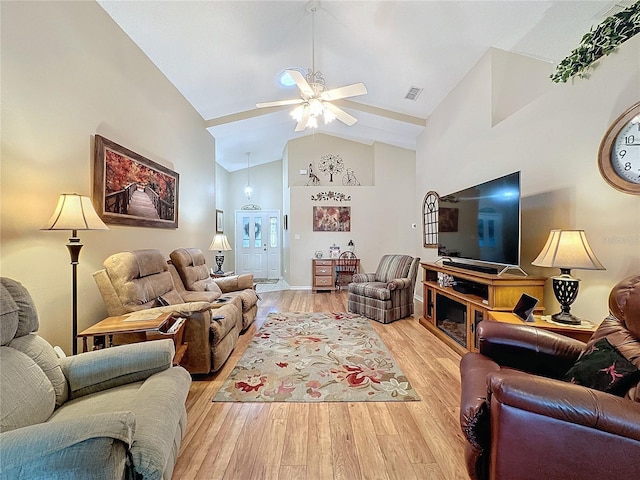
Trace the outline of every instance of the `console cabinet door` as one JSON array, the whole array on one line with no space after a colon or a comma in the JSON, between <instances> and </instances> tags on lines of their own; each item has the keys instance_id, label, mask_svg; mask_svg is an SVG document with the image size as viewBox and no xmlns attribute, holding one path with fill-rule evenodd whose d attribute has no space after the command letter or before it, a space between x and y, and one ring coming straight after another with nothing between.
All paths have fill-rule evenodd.
<instances>
[{"instance_id":1,"label":"console cabinet door","mask_svg":"<svg viewBox=\"0 0 640 480\"><path fill-rule=\"evenodd\" d=\"M482 321L488 319L488 314L486 309L480 308L474 305L470 305L469 319L468 326L470 330L467 339L468 339L467 346L468 350L474 352L478 352L477 325Z\"/></svg>"}]
</instances>

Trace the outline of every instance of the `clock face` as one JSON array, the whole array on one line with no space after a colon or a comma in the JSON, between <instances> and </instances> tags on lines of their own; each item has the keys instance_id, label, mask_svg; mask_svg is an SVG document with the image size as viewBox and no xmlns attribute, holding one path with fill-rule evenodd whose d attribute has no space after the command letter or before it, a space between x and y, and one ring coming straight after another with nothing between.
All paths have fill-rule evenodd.
<instances>
[{"instance_id":1,"label":"clock face","mask_svg":"<svg viewBox=\"0 0 640 480\"><path fill-rule=\"evenodd\" d=\"M615 139L611 152L611 163L616 174L623 179L635 184L640 184L640 113L634 117L634 118L624 125Z\"/></svg>"},{"instance_id":2,"label":"clock face","mask_svg":"<svg viewBox=\"0 0 640 480\"><path fill-rule=\"evenodd\" d=\"M610 127L601 142L598 157L598 165L602 176L609 185L618 190L629 194L640 195L640 103L636 103L621 115Z\"/></svg>"}]
</instances>

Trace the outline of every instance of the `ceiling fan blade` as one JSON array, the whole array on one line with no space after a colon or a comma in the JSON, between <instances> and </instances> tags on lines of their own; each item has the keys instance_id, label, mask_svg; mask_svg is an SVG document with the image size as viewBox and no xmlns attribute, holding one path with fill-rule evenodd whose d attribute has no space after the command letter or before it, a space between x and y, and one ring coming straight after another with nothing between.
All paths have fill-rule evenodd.
<instances>
[{"instance_id":1,"label":"ceiling fan blade","mask_svg":"<svg viewBox=\"0 0 640 480\"><path fill-rule=\"evenodd\" d=\"M367 92L366 86L362 82L326 91L321 93L319 97L323 100L329 101L355 96L366 94Z\"/></svg>"},{"instance_id":2,"label":"ceiling fan blade","mask_svg":"<svg viewBox=\"0 0 640 480\"><path fill-rule=\"evenodd\" d=\"M299 104L303 102L303 100L301 99L292 99L290 100L286 100L276 101L257 103L256 106L258 108L281 106Z\"/></svg>"},{"instance_id":3,"label":"ceiling fan blade","mask_svg":"<svg viewBox=\"0 0 640 480\"><path fill-rule=\"evenodd\" d=\"M298 122L294 131L299 132L305 130L310 114L310 110L308 106L305 106L302 117L299 122Z\"/></svg>"},{"instance_id":4,"label":"ceiling fan blade","mask_svg":"<svg viewBox=\"0 0 640 480\"><path fill-rule=\"evenodd\" d=\"M296 84L302 93L303 94L308 97L312 97L314 94L314 92L303 75L299 71L295 70L286 70L286 72Z\"/></svg>"},{"instance_id":5,"label":"ceiling fan blade","mask_svg":"<svg viewBox=\"0 0 640 480\"><path fill-rule=\"evenodd\" d=\"M324 107L333 113L337 119L349 126L354 125L357 121L357 119L338 107L330 103L325 102Z\"/></svg>"}]
</instances>

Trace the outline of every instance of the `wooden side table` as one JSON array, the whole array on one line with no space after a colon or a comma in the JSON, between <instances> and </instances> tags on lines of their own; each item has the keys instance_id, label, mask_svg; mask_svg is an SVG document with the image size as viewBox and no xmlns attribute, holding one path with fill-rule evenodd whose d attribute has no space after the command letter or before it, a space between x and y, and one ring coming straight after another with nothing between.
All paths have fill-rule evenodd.
<instances>
[{"instance_id":1,"label":"wooden side table","mask_svg":"<svg viewBox=\"0 0 640 480\"><path fill-rule=\"evenodd\" d=\"M578 326L562 325L545 321L538 315L534 315L534 322L525 322L511 312L496 312L492 311L488 313L488 319L493 321L516 324L528 325L562 334L568 337L576 339L586 343L591 337L597 328L597 326L591 322L583 322L583 325Z\"/></svg>"},{"instance_id":2,"label":"wooden side table","mask_svg":"<svg viewBox=\"0 0 640 480\"><path fill-rule=\"evenodd\" d=\"M210 277L213 278L222 278L232 276L236 273L233 271L226 271L222 274L210 273Z\"/></svg>"},{"instance_id":3,"label":"wooden side table","mask_svg":"<svg viewBox=\"0 0 640 480\"><path fill-rule=\"evenodd\" d=\"M147 315L142 311L131 315L109 317L84 330L77 335L83 339L83 352L87 352L88 348L87 341L88 337L104 336L108 337L107 347L113 346L113 336L118 335L142 336L143 341L147 341L170 338L174 341L176 351L173 362L174 365L179 365L187 349L187 343L183 343L184 327L187 319L173 317L171 313L162 313L152 312Z\"/></svg>"}]
</instances>

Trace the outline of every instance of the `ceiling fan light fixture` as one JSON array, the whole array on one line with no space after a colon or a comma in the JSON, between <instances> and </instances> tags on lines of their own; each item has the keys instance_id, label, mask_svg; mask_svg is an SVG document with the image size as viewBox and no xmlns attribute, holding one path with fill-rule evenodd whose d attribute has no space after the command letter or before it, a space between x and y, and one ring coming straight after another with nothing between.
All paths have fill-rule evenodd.
<instances>
[{"instance_id":1,"label":"ceiling fan light fixture","mask_svg":"<svg viewBox=\"0 0 640 480\"><path fill-rule=\"evenodd\" d=\"M317 128L318 126L317 118L314 116L309 116L306 127L309 128Z\"/></svg>"},{"instance_id":2,"label":"ceiling fan light fixture","mask_svg":"<svg viewBox=\"0 0 640 480\"><path fill-rule=\"evenodd\" d=\"M311 116L318 116L322 114L324 109L322 102L316 98L313 98L309 100L309 105Z\"/></svg>"},{"instance_id":3,"label":"ceiling fan light fixture","mask_svg":"<svg viewBox=\"0 0 640 480\"><path fill-rule=\"evenodd\" d=\"M298 122L302 121L305 105L300 105L294 109L290 114L292 118Z\"/></svg>"},{"instance_id":4,"label":"ceiling fan light fixture","mask_svg":"<svg viewBox=\"0 0 640 480\"><path fill-rule=\"evenodd\" d=\"M336 117L334 113L330 110L329 109L325 109L324 112L324 120L325 124L328 124L332 122Z\"/></svg>"}]
</instances>

